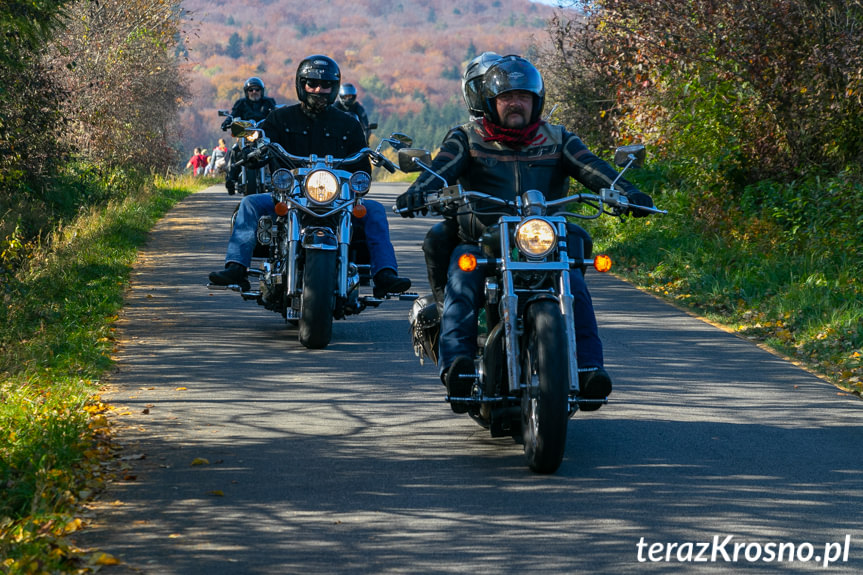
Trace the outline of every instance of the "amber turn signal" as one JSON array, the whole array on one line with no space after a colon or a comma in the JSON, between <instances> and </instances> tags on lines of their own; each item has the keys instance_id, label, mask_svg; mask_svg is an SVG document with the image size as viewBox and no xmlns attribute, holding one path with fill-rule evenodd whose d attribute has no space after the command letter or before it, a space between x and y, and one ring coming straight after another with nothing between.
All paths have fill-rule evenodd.
<instances>
[{"instance_id":1,"label":"amber turn signal","mask_svg":"<svg viewBox=\"0 0 863 575\"><path fill-rule=\"evenodd\" d=\"M363 218L367 213L367 208L362 204L356 204L353 208L352 212L353 216L359 218Z\"/></svg>"},{"instance_id":2,"label":"amber turn signal","mask_svg":"<svg viewBox=\"0 0 863 575\"><path fill-rule=\"evenodd\" d=\"M284 202L278 202L275 206L275 211L278 216L285 216L288 212L288 205Z\"/></svg>"},{"instance_id":3,"label":"amber turn signal","mask_svg":"<svg viewBox=\"0 0 863 575\"><path fill-rule=\"evenodd\" d=\"M460 256L458 261L458 265L461 270L468 272L474 271L477 267L477 260L474 254L467 253Z\"/></svg>"},{"instance_id":4,"label":"amber turn signal","mask_svg":"<svg viewBox=\"0 0 863 575\"><path fill-rule=\"evenodd\" d=\"M595 257L593 265L596 270L600 272L609 272L612 266L612 261L610 257L606 255L602 254Z\"/></svg>"}]
</instances>

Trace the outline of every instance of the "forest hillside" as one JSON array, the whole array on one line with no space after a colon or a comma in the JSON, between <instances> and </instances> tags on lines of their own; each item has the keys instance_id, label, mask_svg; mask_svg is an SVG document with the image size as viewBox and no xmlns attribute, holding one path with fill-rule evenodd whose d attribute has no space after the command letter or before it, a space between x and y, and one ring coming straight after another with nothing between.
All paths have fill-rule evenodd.
<instances>
[{"instance_id":1,"label":"forest hillside","mask_svg":"<svg viewBox=\"0 0 863 575\"><path fill-rule=\"evenodd\" d=\"M242 85L246 78L257 75L265 82L267 93L279 103L296 103L294 77L297 65L307 55L322 53L333 57L341 67L344 82L354 83L372 122L379 122L382 131L392 126L409 133L422 145L431 147L440 142L428 141L465 117L459 81L465 62L483 51L532 55L534 46L545 42L547 22L556 9L526 0L482 0L455 4L442 0L329 0L311 5L299 0L187 0L183 2L187 42L181 47L190 83L190 100L181 113L182 147L185 151L197 146L211 148L221 134L216 110L229 108L242 94ZM429 129L428 124L438 124L438 129ZM420 114L424 123L415 123Z\"/></svg>"}]
</instances>

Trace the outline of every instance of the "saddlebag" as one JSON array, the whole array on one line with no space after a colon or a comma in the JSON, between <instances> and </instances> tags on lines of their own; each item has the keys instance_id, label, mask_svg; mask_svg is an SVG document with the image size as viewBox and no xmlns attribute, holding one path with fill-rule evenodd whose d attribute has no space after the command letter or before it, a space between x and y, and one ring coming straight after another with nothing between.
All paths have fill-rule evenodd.
<instances>
[{"instance_id":1,"label":"saddlebag","mask_svg":"<svg viewBox=\"0 0 863 575\"><path fill-rule=\"evenodd\" d=\"M440 332L440 310L432 294L415 300L409 314L411 337L415 353L422 363L425 357L430 358L437 365L438 359L438 343Z\"/></svg>"}]
</instances>

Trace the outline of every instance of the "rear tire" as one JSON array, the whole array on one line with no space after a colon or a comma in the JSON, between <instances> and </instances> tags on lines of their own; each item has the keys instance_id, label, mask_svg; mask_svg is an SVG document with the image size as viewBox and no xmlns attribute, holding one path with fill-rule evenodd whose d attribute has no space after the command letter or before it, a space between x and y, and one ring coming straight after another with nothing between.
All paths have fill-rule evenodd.
<instances>
[{"instance_id":1,"label":"rear tire","mask_svg":"<svg viewBox=\"0 0 863 575\"><path fill-rule=\"evenodd\" d=\"M529 466L534 472L546 474L556 472L564 456L568 418L568 390L569 382L567 350L560 350L560 341L566 341L565 325L557 303L551 300L543 300L530 304L525 313L524 334L522 346L522 377L526 385L522 399L522 432L524 443L524 452Z\"/></svg>"},{"instance_id":2,"label":"rear tire","mask_svg":"<svg viewBox=\"0 0 863 575\"><path fill-rule=\"evenodd\" d=\"M302 345L311 349L321 349L326 347L331 339L332 333L333 313L335 302L336 267L337 251L320 250L307 250L305 254L305 261L299 324L299 340Z\"/></svg>"}]
</instances>

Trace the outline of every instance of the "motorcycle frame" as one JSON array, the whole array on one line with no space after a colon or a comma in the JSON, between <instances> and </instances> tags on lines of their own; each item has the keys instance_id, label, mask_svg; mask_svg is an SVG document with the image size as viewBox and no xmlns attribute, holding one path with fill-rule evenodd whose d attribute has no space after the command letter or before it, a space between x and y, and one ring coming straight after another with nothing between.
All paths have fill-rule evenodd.
<instances>
[{"instance_id":1,"label":"motorcycle frame","mask_svg":"<svg viewBox=\"0 0 863 575\"><path fill-rule=\"evenodd\" d=\"M305 168L295 169L295 180L289 197L285 198L289 210L285 217L287 221L286 228L288 248L286 269L287 295L292 298L300 296L298 263L301 251L308 250L338 251L337 270L337 296L346 300L349 290L353 288L349 283L349 250L352 231L352 211L358 200L349 185L350 172L332 169L324 162ZM340 185L340 195L331 205L325 207L315 206L316 210L327 209L322 212L312 209L301 187L308 173L325 168L338 177ZM302 224L306 216L321 221L340 212L338 224L334 226Z\"/></svg>"},{"instance_id":2,"label":"motorcycle frame","mask_svg":"<svg viewBox=\"0 0 863 575\"><path fill-rule=\"evenodd\" d=\"M569 274L573 264L568 255L566 240L566 219L558 216L542 216L555 226L558 237L557 256L554 261L512 261L511 230L525 218L514 216L504 216L499 219L501 229L500 238L501 258L494 262L499 270L502 283L501 310L501 320L504 324L504 341L506 353L509 393L514 394L519 390L521 378L518 319L518 303L520 295L515 289L514 274L521 271L534 272L538 271L553 274L557 292L540 291L527 295L531 299L546 298L551 297L557 301L565 324L569 370L569 384L570 394L578 393L578 366L576 352L576 342L573 309L573 298L569 283Z\"/></svg>"}]
</instances>

